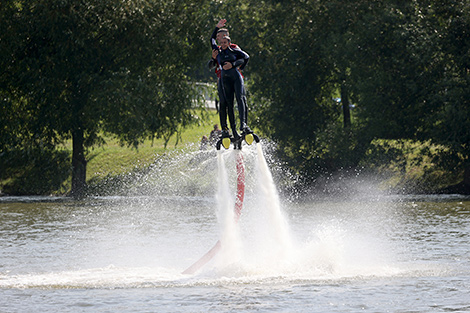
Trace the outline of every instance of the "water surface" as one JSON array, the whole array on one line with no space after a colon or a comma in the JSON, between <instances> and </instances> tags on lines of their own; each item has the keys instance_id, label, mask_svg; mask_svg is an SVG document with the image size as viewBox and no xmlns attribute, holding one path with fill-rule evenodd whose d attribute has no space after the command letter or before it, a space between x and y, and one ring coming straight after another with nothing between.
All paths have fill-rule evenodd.
<instances>
[{"instance_id":1,"label":"water surface","mask_svg":"<svg viewBox=\"0 0 470 313\"><path fill-rule=\"evenodd\" d=\"M276 198L267 187L261 192L250 179L252 169L247 163L247 192L241 217L233 232L231 242L209 263L193 275L182 275L183 271L201 257L226 233L220 220L220 200L215 193L204 193L200 196L166 195L99 197L78 201L61 198L1 198L0 205L0 312L367 312L470 312L470 199L457 196L432 196L414 197L382 196L373 198L314 200L295 203ZM206 190L216 190L215 179L209 178L215 182ZM277 216L272 208L277 206L281 207ZM233 168L228 158L227 167Z\"/></svg>"},{"instance_id":2,"label":"water surface","mask_svg":"<svg viewBox=\"0 0 470 313\"><path fill-rule=\"evenodd\" d=\"M9 312L41 311L60 312L165 312L252 311L271 312L427 312L470 311L468 292L470 285L470 202L466 199L449 199L435 197L430 199L407 200L385 199L379 202L317 202L301 204L285 204L285 211L294 243L289 255L271 259L268 251L257 251L266 239L257 237L259 232L249 220L257 212L245 212L240 222L246 254L234 262L214 260L195 275L185 276L180 273L215 244L219 232L214 214L214 199L186 198L182 199L136 198L95 199L82 202L1 202L0 207L0 311Z\"/></svg>"}]
</instances>

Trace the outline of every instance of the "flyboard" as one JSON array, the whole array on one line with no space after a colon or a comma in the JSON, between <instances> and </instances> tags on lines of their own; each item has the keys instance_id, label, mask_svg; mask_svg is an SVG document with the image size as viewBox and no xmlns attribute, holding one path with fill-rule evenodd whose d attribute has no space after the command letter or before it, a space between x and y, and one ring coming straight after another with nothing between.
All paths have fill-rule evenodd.
<instances>
[{"instance_id":1,"label":"flyboard","mask_svg":"<svg viewBox=\"0 0 470 313\"><path fill-rule=\"evenodd\" d=\"M235 216L235 222L238 222L240 217L244 199L245 189L245 170L244 161L242 153L238 153L236 162L237 176L237 188L236 199L234 208ZM240 137L236 138L232 137L223 137L217 142L216 147L219 151L222 145L227 150L232 142L234 145L234 149L241 150L243 140L250 145L254 142L259 143L260 141L259 137L251 131L250 133L244 134ZM184 271L181 274L193 274L206 264L219 252L222 247L220 240L218 240L214 246L196 262Z\"/></svg>"}]
</instances>

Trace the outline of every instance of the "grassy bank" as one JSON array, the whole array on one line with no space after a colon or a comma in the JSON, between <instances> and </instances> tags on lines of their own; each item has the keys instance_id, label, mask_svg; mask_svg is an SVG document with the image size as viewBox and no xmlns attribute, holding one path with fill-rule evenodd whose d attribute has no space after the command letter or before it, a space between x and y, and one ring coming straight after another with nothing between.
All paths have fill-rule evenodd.
<instances>
[{"instance_id":1,"label":"grassy bank","mask_svg":"<svg viewBox=\"0 0 470 313\"><path fill-rule=\"evenodd\" d=\"M370 175L379 182L379 189L393 193L431 193L462 181L464 171L452 171L446 170L436 165L433 160L442 147L438 147L426 142L421 142L389 140L375 140L373 145L362 165L361 174L355 178L360 181ZM126 173L139 173L149 167L160 155L182 149L190 145L195 145L190 149L198 149L202 135L209 135L213 125L218 122L218 117L213 113L210 120L204 124L187 129L181 136L180 142L176 146L176 138L172 138L166 150L162 140L154 142L145 142L138 150L122 147L116 141L110 141L106 146L94 150L90 155L90 160L88 166L88 183L91 188L97 188L95 193L100 194L113 191L113 186L115 182L117 187L126 181ZM341 174L332 176L340 180L344 178ZM351 186L345 186L346 193ZM99 187L105 183L106 188ZM349 182L354 184L354 179ZM327 187L323 185L320 189Z\"/></svg>"},{"instance_id":2,"label":"grassy bank","mask_svg":"<svg viewBox=\"0 0 470 313\"><path fill-rule=\"evenodd\" d=\"M452 170L440 168L433 163L433 157L438 154L442 147L436 147L427 142L421 143L409 141L377 140L363 162L363 171L381 179L381 189L397 192L430 192L462 181L463 170ZM105 145L88 150L87 181L93 192L100 193L103 185L119 184L128 173L135 173L146 169L160 157L165 154L191 146L194 150L198 149L203 135L209 136L214 124L218 123L218 116L216 111L209 111L198 124L184 130L178 137L174 135L165 146L164 139L146 140L137 149L120 145L117 139L107 138ZM20 195L43 194L65 194L70 190L71 182L70 160L71 156L71 144L70 142L56 150L46 152L42 151L38 153L19 151L5 158L11 163L5 168L10 172L0 178L0 193Z\"/></svg>"},{"instance_id":3,"label":"grassy bank","mask_svg":"<svg viewBox=\"0 0 470 313\"><path fill-rule=\"evenodd\" d=\"M374 140L373 147L365 159L366 170L378 176L382 179L381 188L385 190L389 190L395 193L424 193L433 192L458 183L462 181L463 177L463 169L445 167L438 165L439 154L446 150L444 147L431 144L430 142L417 142L409 140Z\"/></svg>"},{"instance_id":4,"label":"grassy bank","mask_svg":"<svg viewBox=\"0 0 470 313\"><path fill-rule=\"evenodd\" d=\"M200 119L199 123L184 130L179 136L173 135L165 146L165 139L146 140L136 149L131 147L121 146L118 140L111 137L105 138L106 144L89 149L87 156L87 183L92 186L101 184L102 181L112 179L148 166L161 155L169 152L185 148L189 145L195 145L194 150L198 148L203 135L209 136L214 124L218 123L217 111L211 110L204 115L205 119ZM65 194L71 190L71 172L70 168L71 152L71 141L53 151L16 151L8 156L3 156L0 168L3 166L8 173L2 172L0 176L0 194L24 195L43 194Z\"/></svg>"},{"instance_id":5,"label":"grassy bank","mask_svg":"<svg viewBox=\"0 0 470 313\"><path fill-rule=\"evenodd\" d=\"M214 124L218 124L218 116L216 111L209 111L205 120L201 120L197 125L194 125L184 130L179 137L176 135L172 136L165 147L165 143L164 139L148 140L144 141L137 149L129 147L121 146L116 139L108 139L105 145L90 150L89 157L89 161L87 165L87 182L92 185L100 184L100 181L131 172L147 167L155 161L160 156L169 152L182 149L190 145L194 145L194 149L198 149L201 139L203 135L209 136Z\"/></svg>"},{"instance_id":6,"label":"grassy bank","mask_svg":"<svg viewBox=\"0 0 470 313\"><path fill-rule=\"evenodd\" d=\"M171 137L166 147L163 139L158 139L153 141L147 140L136 149L128 147L122 147L116 139L108 139L106 145L90 150L87 168L87 176L88 180L95 181L106 176L119 174L133 170L137 167L142 167L150 164L161 154L171 151L181 149L191 144L198 146L203 135L209 136L214 124L218 123L218 116L216 111L209 111L207 120L203 121L185 130L178 139L176 135Z\"/></svg>"}]
</instances>

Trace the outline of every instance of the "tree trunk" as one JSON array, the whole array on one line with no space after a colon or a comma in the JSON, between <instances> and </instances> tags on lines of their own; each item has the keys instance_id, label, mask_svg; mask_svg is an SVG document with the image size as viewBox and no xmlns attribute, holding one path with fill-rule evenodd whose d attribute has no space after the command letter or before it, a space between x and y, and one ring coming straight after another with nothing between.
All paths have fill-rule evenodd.
<instances>
[{"instance_id":1,"label":"tree trunk","mask_svg":"<svg viewBox=\"0 0 470 313\"><path fill-rule=\"evenodd\" d=\"M464 177L463 181L465 185L470 186L470 164L467 164L464 170Z\"/></svg>"},{"instance_id":2,"label":"tree trunk","mask_svg":"<svg viewBox=\"0 0 470 313\"><path fill-rule=\"evenodd\" d=\"M349 103L349 97L347 87L346 88L344 81L341 85L341 88L340 93L343 112L343 126L346 130L347 129L351 127L351 119Z\"/></svg>"},{"instance_id":3,"label":"tree trunk","mask_svg":"<svg viewBox=\"0 0 470 313\"><path fill-rule=\"evenodd\" d=\"M72 156L72 184L71 195L75 198L82 198L85 196L86 188L86 170L87 162L85 157L84 142L84 133L82 128L78 128L72 132L73 149Z\"/></svg>"}]
</instances>

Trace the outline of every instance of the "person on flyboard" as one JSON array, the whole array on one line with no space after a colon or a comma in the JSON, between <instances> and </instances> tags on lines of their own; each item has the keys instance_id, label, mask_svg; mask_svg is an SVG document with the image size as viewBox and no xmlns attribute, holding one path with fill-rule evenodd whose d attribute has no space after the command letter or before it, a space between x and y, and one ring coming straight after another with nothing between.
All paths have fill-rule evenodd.
<instances>
[{"instance_id":1,"label":"person on flyboard","mask_svg":"<svg viewBox=\"0 0 470 313\"><path fill-rule=\"evenodd\" d=\"M221 19L216 26L211 36L211 47L216 46L218 46L218 42L225 36L230 36L229 32L227 28L221 28L225 26L226 20L227 19ZM212 58L209 62L209 68L211 69L215 69L215 75L216 73L218 79L220 79L221 75L221 70L218 65L217 61L218 49L217 50L213 49L212 52ZM237 44L231 43L229 48L236 49L241 49Z\"/></svg>"},{"instance_id":2,"label":"person on flyboard","mask_svg":"<svg viewBox=\"0 0 470 313\"><path fill-rule=\"evenodd\" d=\"M232 43L228 34L228 30L224 28L226 20L222 18L217 25L211 37L212 57L208 67L215 67L215 71L218 77L218 91L220 102L219 117L222 130L222 137L230 137L227 125L227 113L229 118L231 128L234 140L238 140L240 137L237 131L234 113L233 109L234 105L233 101L235 96L237 100L240 122L240 128L243 136L252 132L247 123L247 113L248 109L244 84L241 72L249 61L249 55L245 52L237 45Z\"/></svg>"}]
</instances>

